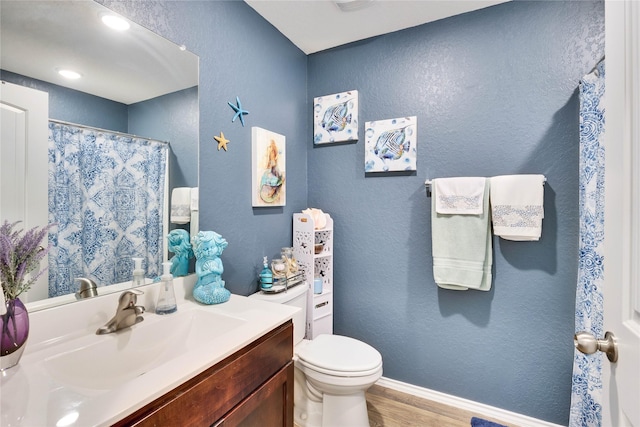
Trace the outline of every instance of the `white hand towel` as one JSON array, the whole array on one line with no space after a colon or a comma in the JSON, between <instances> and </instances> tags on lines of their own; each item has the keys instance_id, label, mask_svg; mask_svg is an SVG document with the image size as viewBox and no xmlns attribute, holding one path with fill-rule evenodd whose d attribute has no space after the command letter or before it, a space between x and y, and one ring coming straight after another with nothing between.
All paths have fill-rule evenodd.
<instances>
[{"instance_id":1,"label":"white hand towel","mask_svg":"<svg viewBox=\"0 0 640 427\"><path fill-rule=\"evenodd\" d=\"M483 199L483 212L479 215L453 215L437 213L435 209L438 186L434 184L434 192L432 196L432 247L434 280L439 287L447 289L458 290L474 289L484 291L490 290L492 281L492 241L489 205L489 181L485 180Z\"/></svg>"},{"instance_id":2,"label":"white hand towel","mask_svg":"<svg viewBox=\"0 0 640 427\"><path fill-rule=\"evenodd\" d=\"M190 192L191 196L191 209L190 216L191 214L190 228L190 232L192 236L197 236L199 229L199 187L193 187Z\"/></svg>"},{"instance_id":3,"label":"white hand towel","mask_svg":"<svg viewBox=\"0 0 640 427\"><path fill-rule=\"evenodd\" d=\"M198 211L199 209L199 190L198 186L190 189L190 209L193 213L193 211Z\"/></svg>"},{"instance_id":4,"label":"white hand towel","mask_svg":"<svg viewBox=\"0 0 640 427\"><path fill-rule=\"evenodd\" d=\"M190 222L191 218L191 188L187 187L179 187L172 190L171 203L171 223L178 224L186 224Z\"/></svg>"},{"instance_id":5,"label":"white hand towel","mask_svg":"<svg viewBox=\"0 0 640 427\"><path fill-rule=\"evenodd\" d=\"M490 178L491 190L490 194L494 234L506 240L521 241L536 241L540 239L542 230L542 222L544 215L544 175L525 175L504 175Z\"/></svg>"},{"instance_id":6,"label":"white hand towel","mask_svg":"<svg viewBox=\"0 0 640 427\"><path fill-rule=\"evenodd\" d=\"M434 180L433 184L435 191L433 195L435 199L436 212L440 214L459 214L478 215L483 213L484 194L486 177L455 177L453 178L442 178Z\"/></svg>"}]
</instances>

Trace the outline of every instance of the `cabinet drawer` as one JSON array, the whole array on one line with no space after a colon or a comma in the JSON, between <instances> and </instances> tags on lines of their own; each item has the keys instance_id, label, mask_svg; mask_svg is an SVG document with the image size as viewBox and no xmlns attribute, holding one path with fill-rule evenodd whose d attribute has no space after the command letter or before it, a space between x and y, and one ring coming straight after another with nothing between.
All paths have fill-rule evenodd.
<instances>
[{"instance_id":1,"label":"cabinet drawer","mask_svg":"<svg viewBox=\"0 0 640 427\"><path fill-rule=\"evenodd\" d=\"M210 426L221 418L229 411L289 363L293 355L293 323L289 321L242 349L134 413L114 425L119 426Z\"/></svg>"},{"instance_id":2,"label":"cabinet drawer","mask_svg":"<svg viewBox=\"0 0 640 427\"><path fill-rule=\"evenodd\" d=\"M332 313L332 303L333 305L332 297L332 293L323 294L313 297L312 306L312 319L317 319L323 317Z\"/></svg>"},{"instance_id":3,"label":"cabinet drawer","mask_svg":"<svg viewBox=\"0 0 640 427\"><path fill-rule=\"evenodd\" d=\"M293 411L294 371L293 361L283 368L279 372L233 409L212 427L251 427L258 426L281 427L293 427Z\"/></svg>"}]
</instances>

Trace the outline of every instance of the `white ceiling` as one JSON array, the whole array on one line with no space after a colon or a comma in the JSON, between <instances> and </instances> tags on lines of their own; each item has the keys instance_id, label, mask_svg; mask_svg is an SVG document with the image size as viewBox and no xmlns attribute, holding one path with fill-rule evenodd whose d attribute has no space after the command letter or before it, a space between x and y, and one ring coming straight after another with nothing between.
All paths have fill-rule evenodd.
<instances>
[{"instance_id":1,"label":"white ceiling","mask_svg":"<svg viewBox=\"0 0 640 427\"><path fill-rule=\"evenodd\" d=\"M5 70L40 80L67 87L126 104L138 102L198 85L198 57L171 42L138 25L133 24L127 32L118 33L101 24L101 16L111 10L93 1L56 1L48 0L10 1L0 0L0 67ZM56 68L72 68L84 76L77 80L66 80L57 74Z\"/></svg>"},{"instance_id":2,"label":"white ceiling","mask_svg":"<svg viewBox=\"0 0 640 427\"><path fill-rule=\"evenodd\" d=\"M359 3L364 6L356 11L342 12L335 2L330 0L245 0L245 2L261 15L305 53L309 54L363 39L408 28L508 1L504 0L358 0L352 3ZM349 0L338 0L338 2L346 2Z\"/></svg>"}]
</instances>

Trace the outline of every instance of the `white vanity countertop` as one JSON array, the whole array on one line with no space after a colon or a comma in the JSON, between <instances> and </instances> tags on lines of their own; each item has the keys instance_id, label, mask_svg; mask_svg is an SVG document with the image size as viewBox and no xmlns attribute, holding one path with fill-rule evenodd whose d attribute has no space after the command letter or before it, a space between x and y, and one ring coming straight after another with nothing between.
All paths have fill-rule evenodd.
<instances>
[{"instance_id":1,"label":"white vanity countertop","mask_svg":"<svg viewBox=\"0 0 640 427\"><path fill-rule=\"evenodd\" d=\"M178 313L161 316L153 314L159 283L141 287L145 294L138 297L138 305L146 306L145 321L114 334L95 336L95 331L114 315L120 293L102 296L59 307L30 312L30 334L25 351L18 365L0 373L0 426L83 426L107 426L123 418L254 341L291 318L299 309L232 294L228 302L215 305L201 305L190 297L195 278L193 274L186 278L174 279ZM74 348L85 342L90 346L98 340L115 340L126 345L128 337L135 337L135 328L145 325L151 327L159 321L171 326L171 316L188 313L192 310L200 310L240 320L238 326L228 331L220 331L215 339L197 341L162 363L135 377L104 389L98 387L86 388L56 379L47 365L52 358L64 359L69 340L75 340ZM100 373L101 367L97 362L94 371ZM121 366L126 373L128 366ZM92 361L82 360L85 365Z\"/></svg>"}]
</instances>

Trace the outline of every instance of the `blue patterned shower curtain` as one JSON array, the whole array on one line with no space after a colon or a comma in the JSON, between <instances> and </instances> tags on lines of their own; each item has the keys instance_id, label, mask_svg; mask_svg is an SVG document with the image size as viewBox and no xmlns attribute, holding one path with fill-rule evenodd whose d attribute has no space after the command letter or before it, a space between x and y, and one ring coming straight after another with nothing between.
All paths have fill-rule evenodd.
<instances>
[{"instance_id":1,"label":"blue patterned shower curtain","mask_svg":"<svg viewBox=\"0 0 640 427\"><path fill-rule=\"evenodd\" d=\"M583 78L580 84L580 166L579 189L579 209L580 233L578 279L576 297L576 305L575 330L591 332L595 337L603 337L603 317L604 211L604 142L605 110L604 106L605 84L605 66L602 60L593 72ZM586 356L575 349L572 382L572 394L569 426L573 427L600 426L602 419L602 352Z\"/></svg>"},{"instance_id":2,"label":"blue patterned shower curtain","mask_svg":"<svg viewBox=\"0 0 640 427\"><path fill-rule=\"evenodd\" d=\"M75 292L77 285L73 283L76 277L92 278L99 286L132 280L133 256L142 258L147 277L156 277L161 273L166 166L168 157L168 144L158 141L50 121L49 126L49 223L58 223L49 236L49 297Z\"/></svg>"}]
</instances>

